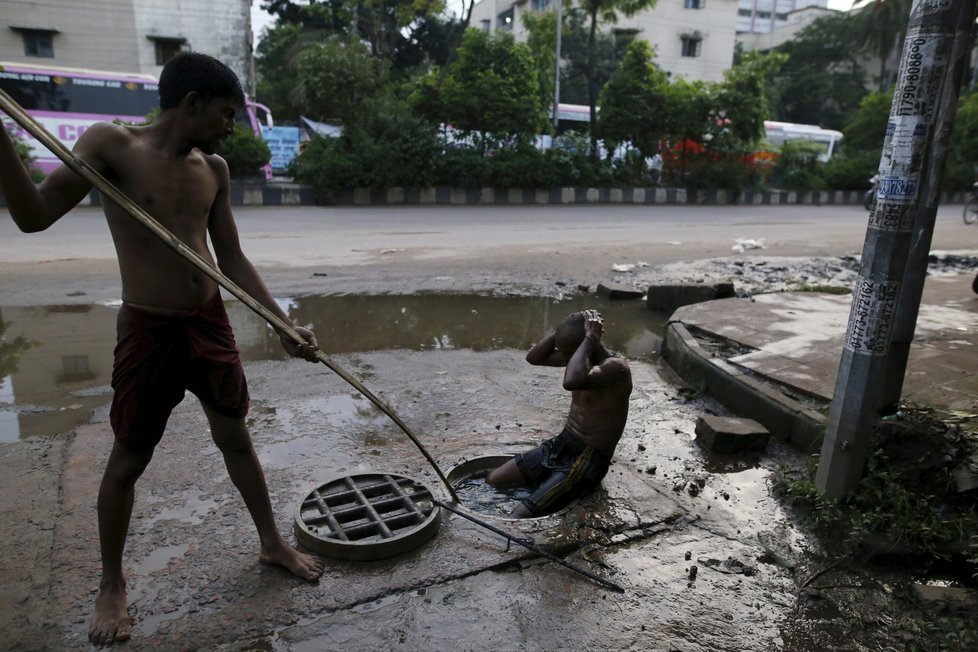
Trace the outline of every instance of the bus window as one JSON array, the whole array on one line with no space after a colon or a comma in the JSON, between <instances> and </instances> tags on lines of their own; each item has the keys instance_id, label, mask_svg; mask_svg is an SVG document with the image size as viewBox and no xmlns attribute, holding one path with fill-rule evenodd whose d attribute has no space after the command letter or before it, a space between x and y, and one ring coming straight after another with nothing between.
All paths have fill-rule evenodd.
<instances>
[{"instance_id":1,"label":"bus window","mask_svg":"<svg viewBox=\"0 0 978 652\"><path fill-rule=\"evenodd\" d=\"M70 149L81 134L94 122L120 120L124 122L139 123L159 105L157 79L151 75L37 66L29 64L0 62L0 88L5 91L47 130ZM56 168L61 162L41 144L18 127L14 126L17 133L30 145L37 167L47 173ZM261 138L261 129L256 116L256 108L264 111L266 124L273 124L268 108L246 99L246 109L239 112L237 118ZM269 180L272 174L271 166L266 164L264 173ZM4 124L16 125L4 114Z\"/></svg>"}]
</instances>

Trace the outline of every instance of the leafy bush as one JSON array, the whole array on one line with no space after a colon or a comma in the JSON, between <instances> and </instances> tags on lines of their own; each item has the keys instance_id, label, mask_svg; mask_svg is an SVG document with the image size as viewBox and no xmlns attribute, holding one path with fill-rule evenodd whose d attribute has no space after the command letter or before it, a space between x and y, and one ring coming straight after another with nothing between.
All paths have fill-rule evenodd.
<instances>
[{"instance_id":1,"label":"leafy bush","mask_svg":"<svg viewBox=\"0 0 978 652\"><path fill-rule=\"evenodd\" d=\"M695 190L717 189L738 190L756 189L760 187L761 177L760 169L747 156L734 153L720 153L707 150L700 152L686 152L686 175L684 180L677 184L688 189Z\"/></svg>"},{"instance_id":2,"label":"leafy bush","mask_svg":"<svg viewBox=\"0 0 978 652\"><path fill-rule=\"evenodd\" d=\"M422 187L431 185L435 181L436 158L443 145L435 127L410 113L400 99L385 96L365 103L361 114L354 123L345 127L340 138L314 138L294 161L292 172L299 181L313 185L321 201L330 201L338 191L353 188L383 188L395 186Z\"/></svg>"},{"instance_id":3,"label":"leafy bush","mask_svg":"<svg viewBox=\"0 0 978 652\"><path fill-rule=\"evenodd\" d=\"M262 140L250 129L236 122L233 134L222 141L216 150L227 162L232 178L242 178L260 175L260 168L271 160L271 152L267 144Z\"/></svg>"},{"instance_id":4,"label":"leafy bush","mask_svg":"<svg viewBox=\"0 0 978 652\"><path fill-rule=\"evenodd\" d=\"M847 152L834 156L822 167L822 177L825 181L826 187L835 190L867 190L870 186L869 178L877 172L880 158L878 152L855 152L851 153Z\"/></svg>"},{"instance_id":5,"label":"leafy bush","mask_svg":"<svg viewBox=\"0 0 978 652\"><path fill-rule=\"evenodd\" d=\"M784 144L781 148L780 155L772 173L770 184L775 187L800 191L815 191L825 189L827 185L822 176L822 163L817 159L822 150L818 144L804 141L792 141Z\"/></svg>"}]
</instances>

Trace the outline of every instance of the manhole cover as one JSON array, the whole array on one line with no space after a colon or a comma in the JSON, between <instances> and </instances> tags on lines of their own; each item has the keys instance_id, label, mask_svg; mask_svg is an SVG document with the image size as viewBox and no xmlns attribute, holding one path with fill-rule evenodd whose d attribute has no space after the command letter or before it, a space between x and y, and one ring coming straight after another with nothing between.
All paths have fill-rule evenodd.
<instances>
[{"instance_id":1,"label":"manhole cover","mask_svg":"<svg viewBox=\"0 0 978 652\"><path fill-rule=\"evenodd\" d=\"M313 490L305 497L296 513L294 529L297 539L307 548L330 558L359 561L381 559L416 548L434 536L440 523L440 510L432 504L430 491L417 481L403 476L377 473L347 476L328 482Z\"/></svg>"}]
</instances>

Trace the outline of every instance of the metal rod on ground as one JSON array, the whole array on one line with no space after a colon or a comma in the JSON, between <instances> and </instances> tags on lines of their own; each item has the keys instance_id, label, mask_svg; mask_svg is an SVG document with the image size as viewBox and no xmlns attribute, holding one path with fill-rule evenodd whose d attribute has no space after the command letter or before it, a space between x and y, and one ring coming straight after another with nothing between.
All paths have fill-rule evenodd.
<instances>
[{"instance_id":1,"label":"metal rod on ground","mask_svg":"<svg viewBox=\"0 0 978 652\"><path fill-rule=\"evenodd\" d=\"M306 342L292 325L287 323L269 310L185 244L83 160L77 157L49 133L27 113L5 92L0 89L0 106L10 117L31 134L69 167L118 205L157 236L168 246L258 314L278 331L285 334L298 345ZM394 421L416 446L435 471L454 501L460 502L453 488L432 457L417 438L396 414L350 374L319 351L316 358L357 390Z\"/></svg>"},{"instance_id":2,"label":"metal rod on ground","mask_svg":"<svg viewBox=\"0 0 978 652\"><path fill-rule=\"evenodd\" d=\"M533 544L518 538L488 523L449 506L432 497L432 502L436 505L473 522L503 537L553 561L602 585L619 593L625 593L624 589L620 586L572 564Z\"/></svg>"}]
</instances>

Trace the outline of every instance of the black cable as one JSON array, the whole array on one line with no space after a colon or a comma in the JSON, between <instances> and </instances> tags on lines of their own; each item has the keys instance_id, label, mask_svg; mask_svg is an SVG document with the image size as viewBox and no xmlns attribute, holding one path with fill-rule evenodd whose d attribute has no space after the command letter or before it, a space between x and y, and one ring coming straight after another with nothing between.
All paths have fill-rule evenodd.
<instances>
[{"instance_id":1,"label":"black cable","mask_svg":"<svg viewBox=\"0 0 978 652\"><path fill-rule=\"evenodd\" d=\"M620 586L572 564L535 545L523 539L518 538L490 524L456 509L432 497L432 502L436 505L473 522L505 538L509 541L517 543L540 555L545 557L606 587L619 593L625 593L625 589Z\"/></svg>"}]
</instances>

